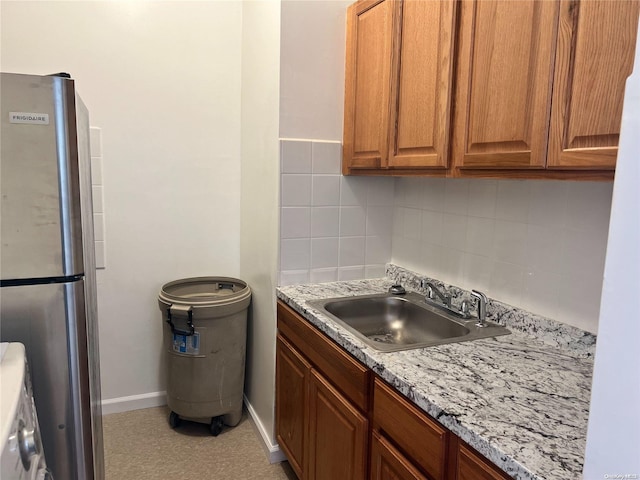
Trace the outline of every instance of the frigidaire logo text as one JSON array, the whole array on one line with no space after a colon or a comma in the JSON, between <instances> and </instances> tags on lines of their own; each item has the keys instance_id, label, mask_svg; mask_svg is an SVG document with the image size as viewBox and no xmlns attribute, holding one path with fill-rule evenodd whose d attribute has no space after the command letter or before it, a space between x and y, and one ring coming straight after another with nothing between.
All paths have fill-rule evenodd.
<instances>
[{"instance_id":1,"label":"frigidaire logo text","mask_svg":"<svg viewBox=\"0 0 640 480\"><path fill-rule=\"evenodd\" d=\"M44 116L24 115L14 115L13 118L17 120L28 121L46 121L46 117Z\"/></svg>"}]
</instances>

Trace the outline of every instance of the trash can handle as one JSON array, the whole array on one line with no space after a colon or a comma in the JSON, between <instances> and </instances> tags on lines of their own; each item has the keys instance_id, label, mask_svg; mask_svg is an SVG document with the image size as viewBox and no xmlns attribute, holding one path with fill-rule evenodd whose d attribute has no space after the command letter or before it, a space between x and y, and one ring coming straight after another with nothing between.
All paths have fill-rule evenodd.
<instances>
[{"instance_id":1,"label":"trash can handle","mask_svg":"<svg viewBox=\"0 0 640 480\"><path fill-rule=\"evenodd\" d=\"M167 319L166 321L169 325L173 334L183 335L186 336L190 336L194 335L195 331L193 323L193 313L191 307L187 310L188 317L187 322L188 330L183 330L176 328L172 320L171 308L172 310L173 305L172 305L167 308Z\"/></svg>"}]
</instances>

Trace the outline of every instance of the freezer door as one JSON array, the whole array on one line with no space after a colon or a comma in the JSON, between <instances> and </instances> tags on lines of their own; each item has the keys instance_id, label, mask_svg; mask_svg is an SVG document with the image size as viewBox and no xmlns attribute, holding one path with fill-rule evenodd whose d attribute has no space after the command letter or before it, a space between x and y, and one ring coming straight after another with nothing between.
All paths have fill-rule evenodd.
<instances>
[{"instance_id":1,"label":"freezer door","mask_svg":"<svg viewBox=\"0 0 640 480\"><path fill-rule=\"evenodd\" d=\"M9 74L0 75L0 107L1 111L0 168L1 219L0 278L6 280L71 276L83 273L77 136L74 87L73 80L58 77Z\"/></svg>"},{"instance_id":2,"label":"freezer door","mask_svg":"<svg viewBox=\"0 0 640 480\"><path fill-rule=\"evenodd\" d=\"M92 446L92 435L97 430L101 433L101 424L92 429L92 423L89 373L90 363L98 361L88 349L86 321L84 303L84 281L54 284L7 287L0 288L0 341L17 341L25 345L32 378L34 397L40 425L46 461L53 472L55 479L90 480L103 477L100 471L94 474L94 463ZM95 441L102 448L102 437ZM100 418L93 420L100 422Z\"/></svg>"}]
</instances>

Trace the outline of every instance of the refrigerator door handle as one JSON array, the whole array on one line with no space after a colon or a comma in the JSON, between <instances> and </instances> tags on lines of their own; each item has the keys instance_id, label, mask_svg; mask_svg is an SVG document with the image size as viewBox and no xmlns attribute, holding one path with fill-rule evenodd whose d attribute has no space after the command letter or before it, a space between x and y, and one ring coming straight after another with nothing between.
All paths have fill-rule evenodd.
<instances>
[{"instance_id":1,"label":"refrigerator door handle","mask_svg":"<svg viewBox=\"0 0 640 480\"><path fill-rule=\"evenodd\" d=\"M166 321L169 325L173 334L179 335L190 336L194 335L195 331L193 323L193 311L191 307L178 306L170 305L167 309L167 319ZM190 330L183 330L176 328L172 320L172 310L179 311L183 313L187 312L187 325Z\"/></svg>"}]
</instances>

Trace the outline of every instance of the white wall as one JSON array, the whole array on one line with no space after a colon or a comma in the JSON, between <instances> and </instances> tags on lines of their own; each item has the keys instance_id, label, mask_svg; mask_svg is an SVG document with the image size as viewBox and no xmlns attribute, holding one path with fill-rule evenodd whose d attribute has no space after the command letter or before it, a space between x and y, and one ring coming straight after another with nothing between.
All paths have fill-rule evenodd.
<instances>
[{"instance_id":1,"label":"white wall","mask_svg":"<svg viewBox=\"0 0 640 480\"><path fill-rule=\"evenodd\" d=\"M638 356L638 343L640 339L640 326L637 297L640 290L640 195L638 189L640 178L640 140L638 136L640 129L640 36L636 48L634 72L627 82L619 150L614 187L608 250L606 260L601 312L594 372L585 461L584 478L640 478L640 470L640 360Z\"/></svg>"},{"instance_id":2,"label":"white wall","mask_svg":"<svg viewBox=\"0 0 640 480\"><path fill-rule=\"evenodd\" d=\"M401 178L396 180L392 259L395 263L469 290L477 289L496 299L592 332L597 330L599 307L612 192L612 182L580 182L558 181L418 178Z\"/></svg>"},{"instance_id":3,"label":"white wall","mask_svg":"<svg viewBox=\"0 0 640 480\"><path fill-rule=\"evenodd\" d=\"M346 23L346 9L352 0L334 0L330 1L308 0L284 0L282 4L280 110L280 138L289 138L329 140L342 141Z\"/></svg>"},{"instance_id":4,"label":"white wall","mask_svg":"<svg viewBox=\"0 0 640 480\"><path fill-rule=\"evenodd\" d=\"M240 276L249 283L253 292L251 313L248 326L247 364L245 393L267 447L274 453L277 448L274 441L275 405L275 341L276 335L275 298L278 246L278 129L280 22L280 1L263 2L249 1L242 4L243 25L242 44L242 135L241 256ZM277 459L271 454L272 461Z\"/></svg>"},{"instance_id":5,"label":"white wall","mask_svg":"<svg viewBox=\"0 0 640 480\"><path fill-rule=\"evenodd\" d=\"M156 296L162 283L178 278L199 275L239 275L240 257L240 114L241 2L61 2L1 1L1 49L0 66L2 71L41 74L63 71L71 73L90 112L92 124L101 128L102 140L106 260L106 269L99 272L98 291L103 399L160 391L165 388L161 368L161 319Z\"/></svg>"}]
</instances>

